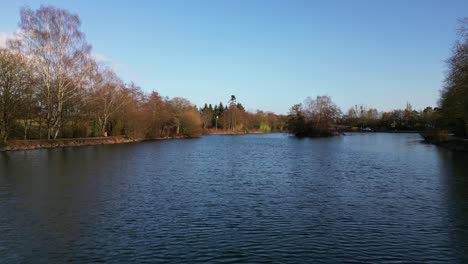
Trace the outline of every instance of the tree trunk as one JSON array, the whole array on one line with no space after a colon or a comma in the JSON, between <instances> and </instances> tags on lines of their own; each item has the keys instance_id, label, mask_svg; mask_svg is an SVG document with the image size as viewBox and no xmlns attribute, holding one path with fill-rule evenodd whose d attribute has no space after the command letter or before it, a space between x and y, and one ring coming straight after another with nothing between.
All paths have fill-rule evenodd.
<instances>
[{"instance_id":1,"label":"tree trunk","mask_svg":"<svg viewBox=\"0 0 468 264\"><path fill-rule=\"evenodd\" d=\"M58 116L55 121L51 128L51 136L52 136L54 140L56 140L60 131L61 120L60 116Z\"/></svg>"},{"instance_id":2,"label":"tree trunk","mask_svg":"<svg viewBox=\"0 0 468 264\"><path fill-rule=\"evenodd\" d=\"M24 124L24 140L27 140L27 137L29 126L30 121L25 121Z\"/></svg>"},{"instance_id":3,"label":"tree trunk","mask_svg":"<svg viewBox=\"0 0 468 264\"><path fill-rule=\"evenodd\" d=\"M4 126L6 125L4 124L2 124L2 126L0 130L0 136L2 143L6 143L7 141L7 135L6 130Z\"/></svg>"},{"instance_id":4,"label":"tree trunk","mask_svg":"<svg viewBox=\"0 0 468 264\"><path fill-rule=\"evenodd\" d=\"M47 113L46 121L47 129L47 140L51 140L52 133L52 129L51 118L50 113Z\"/></svg>"},{"instance_id":5,"label":"tree trunk","mask_svg":"<svg viewBox=\"0 0 468 264\"><path fill-rule=\"evenodd\" d=\"M106 116L103 121L102 128L102 135L103 137L107 137L107 122L108 118Z\"/></svg>"},{"instance_id":6,"label":"tree trunk","mask_svg":"<svg viewBox=\"0 0 468 264\"><path fill-rule=\"evenodd\" d=\"M39 139L42 140L42 116L39 120Z\"/></svg>"}]
</instances>

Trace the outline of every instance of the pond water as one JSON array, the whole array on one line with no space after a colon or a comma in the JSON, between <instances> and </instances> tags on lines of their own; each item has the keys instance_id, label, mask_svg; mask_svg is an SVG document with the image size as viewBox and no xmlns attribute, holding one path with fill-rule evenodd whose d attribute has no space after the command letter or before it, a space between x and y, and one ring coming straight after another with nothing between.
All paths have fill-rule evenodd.
<instances>
[{"instance_id":1,"label":"pond water","mask_svg":"<svg viewBox=\"0 0 468 264\"><path fill-rule=\"evenodd\" d=\"M219 262L293 263L376 262L384 263L417 262L436 262L459 263L468 262L468 156L422 143L418 134L357 133L339 137L320 139L297 139L284 134L233 136L207 136L200 139L160 141L129 144L0 153L0 263L25 263L155 262L159 261L200 263Z\"/></svg>"}]
</instances>

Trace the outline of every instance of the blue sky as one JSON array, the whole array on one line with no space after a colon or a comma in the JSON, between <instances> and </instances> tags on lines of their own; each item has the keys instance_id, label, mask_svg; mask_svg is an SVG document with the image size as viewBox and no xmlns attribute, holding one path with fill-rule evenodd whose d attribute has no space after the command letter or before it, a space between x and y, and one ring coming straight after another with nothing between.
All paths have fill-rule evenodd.
<instances>
[{"instance_id":1,"label":"blue sky","mask_svg":"<svg viewBox=\"0 0 468 264\"><path fill-rule=\"evenodd\" d=\"M293 104L301 102L308 96L328 95L345 111L355 103L384 110L404 108L408 101L417 109L436 105L446 69L445 61L449 55L456 36L457 21L468 15L468 1L306 1L267 0L159 1L40 1L4 1L0 5L0 38L17 30L20 6L37 8L41 5L51 5L66 9L79 15L82 21L82 29L97 56L109 61L125 81L134 81L146 91L156 90L163 95L172 97L179 96L187 98L196 104L227 102L233 93L249 110L261 109L285 114Z\"/></svg>"}]
</instances>

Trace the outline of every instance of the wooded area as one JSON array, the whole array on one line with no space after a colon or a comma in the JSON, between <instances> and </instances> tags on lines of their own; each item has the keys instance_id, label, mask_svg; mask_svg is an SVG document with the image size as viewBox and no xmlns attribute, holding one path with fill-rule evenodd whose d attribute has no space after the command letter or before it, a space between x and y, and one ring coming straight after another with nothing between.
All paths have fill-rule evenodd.
<instances>
[{"instance_id":1,"label":"wooded area","mask_svg":"<svg viewBox=\"0 0 468 264\"><path fill-rule=\"evenodd\" d=\"M326 96L319 96L314 100L310 97L306 99L304 103L294 105L291 109L288 118L288 129L298 136L308 136L315 137L336 135L345 132L357 132L361 131L368 132L372 131L377 132L402 132L409 131L413 132L441 128L442 124L441 120L440 109L428 107L421 111L414 110L409 102L404 109L399 109L387 112L380 112L374 108L369 108L363 105L356 105L352 107L344 114L332 101L330 97Z\"/></svg>"},{"instance_id":2,"label":"wooded area","mask_svg":"<svg viewBox=\"0 0 468 264\"><path fill-rule=\"evenodd\" d=\"M448 60L448 73L439 104L436 108L428 107L418 112L408 103L405 109L383 112L361 105L352 107L344 115L329 96L319 96L315 99L307 98L303 104L294 105L287 117L264 111L248 112L233 94L226 104L205 104L202 108L198 108L188 100L180 97L170 98L162 96L156 92L146 93L133 82L125 83L109 66L99 62L91 52L91 45L87 43L84 35L80 30L80 20L78 16L54 7L42 7L36 10L25 8L21 9L18 33L9 41L7 49L0 49L0 136L3 143L10 139L45 139L123 136L134 139L153 139L173 137L197 137L204 133L215 133L219 130L231 133L289 131L299 136L331 136L340 131L410 131L433 129L450 131L461 137L468 137L468 19L462 20L458 39L455 44L452 55Z\"/></svg>"},{"instance_id":3,"label":"wooded area","mask_svg":"<svg viewBox=\"0 0 468 264\"><path fill-rule=\"evenodd\" d=\"M171 98L161 96L156 92L146 93L134 83L126 83L108 66L97 60L91 52L91 48L80 29L80 20L78 16L65 10L52 7L42 7L36 10L24 7L20 13L19 33L9 41L9 48L0 50L0 135L3 143L10 139L50 139L118 136L122 135L135 139L154 139L172 137L196 137L201 135L204 129L216 128L236 132L284 130L285 126L284 117L260 111L253 113L247 112L233 95L226 107L221 103L215 107L209 106L199 109L187 99L179 97Z\"/></svg>"}]
</instances>

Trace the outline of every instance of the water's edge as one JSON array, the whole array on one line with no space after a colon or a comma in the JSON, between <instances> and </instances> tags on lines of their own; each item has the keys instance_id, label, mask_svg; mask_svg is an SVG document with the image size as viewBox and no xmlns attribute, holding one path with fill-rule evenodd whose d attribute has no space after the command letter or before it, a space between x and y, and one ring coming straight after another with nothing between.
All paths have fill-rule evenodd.
<instances>
[{"instance_id":1,"label":"water's edge","mask_svg":"<svg viewBox=\"0 0 468 264\"><path fill-rule=\"evenodd\" d=\"M189 137L178 136L180 137L171 137L152 139L151 140L145 139L134 139L121 136L116 136L114 137L104 137L86 138L47 140L10 140L6 145L0 146L0 152L33 150L39 149L62 148L79 147L86 146L103 145L122 144L137 143L147 141L172 140L173 139L186 139ZM419 133L422 138L422 142L435 145L452 151L463 152L468 152L468 141L460 140L452 140L444 142L440 142L428 139L423 134ZM201 137L216 135L231 136L265 134L265 133L254 132L250 133L225 133L211 133L203 135ZM374 133L405 133L403 132L371 132ZM361 133L363 132L346 132L349 134ZM412 134L417 132L408 132Z\"/></svg>"},{"instance_id":2,"label":"water's edge","mask_svg":"<svg viewBox=\"0 0 468 264\"><path fill-rule=\"evenodd\" d=\"M59 148L80 147L85 146L104 145L121 144L138 143L146 141L158 141L162 140L185 139L195 138L194 137L178 136L161 138L151 139L135 139L124 137L114 136L116 137L106 137L84 138L59 139L57 140L11 140L5 145L0 147L0 152L17 151L31 150L42 149ZM251 133L223 133L217 134L215 133L203 135L205 136L216 135L224 135L228 136L239 135L260 134L262 133L255 132Z\"/></svg>"},{"instance_id":3,"label":"water's edge","mask_svg":"<svg viewBox=\"0 0 468 264\"><path fill-rule=\"evenodd\" d=\"M6 145L0 147L0 151L11 151L30 150L52 148L75 147L85 146L100 145L121 144L137 142L142 141L140 140L131 139L124 137L101 137L99 138L82 138L70 139L48 140L13 140L9 141Z\"/></svg>"}]
</instances>

